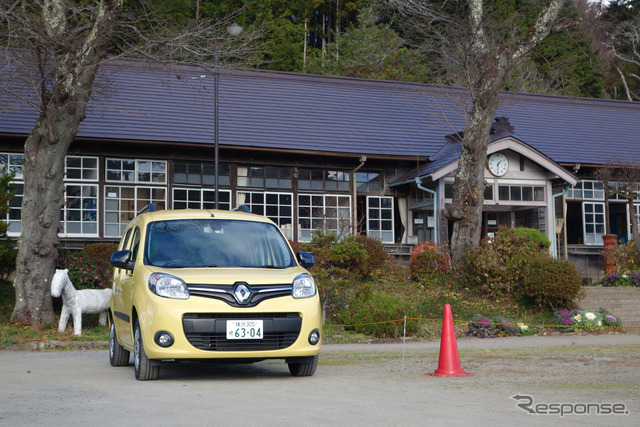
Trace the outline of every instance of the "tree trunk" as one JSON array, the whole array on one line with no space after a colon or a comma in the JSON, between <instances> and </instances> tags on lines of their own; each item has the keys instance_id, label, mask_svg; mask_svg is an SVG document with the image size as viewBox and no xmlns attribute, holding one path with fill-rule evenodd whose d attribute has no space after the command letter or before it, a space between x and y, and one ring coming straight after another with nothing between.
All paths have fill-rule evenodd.
<instances>
[{"instance_id":1,"label":"tree trunk","mask_svg":"<svg viewBox=\"0 0 640 427\"><path fill-rule=\"evenodd\" d=\"M16 276L14 282L16 301L12 321L28 324L51 323L55 321L50 292L50 282L58 256L57 246L59 242L60 214L64 198L64 189L65 157L69 147L75 136L80 123L84 118L89 92L83 90L76 93L75 102L69 102L68 96L54 97L48 105L25 143L23 168L24 180L24 193L21 209L21 229L16 266ZM83 84L88 83L90 88L96 71L83 78Z\"/></svg>"},{"instance_id":2,"label":"tree trunk","mask_svg":"<svg viewBox=\"0 0 640 427\"><path fill-rule=\"evenodd\" d=\"M466 263L468 249L479 246L481 234L484 186L484 175L490 131L498 106L499 95L507 78L514 66L522 62L537 45L551 33L562 31L575 23L575 19L567 19L559 22L555 21L565 0L551 0L540 13L533 27L512 44L502 40L491 40L489 31L485 27L487 22L483 0L468 0L468 15L472 38L465 60L471 68L463 70L467 79L473 105L469 121L462 140L458 171L455 178L453 199L446 212L447 217L454 222L451 246L454 264L459 269Z\"/></svg>"},{"instance_id":3,"label":"tree trunk","mask_svg":"<svg viewBox=\"0 0 640 427\"><path fill-rule=\"evenodd\" d=\"M33 27L25 25L27 35L37 41L26 56L31 60L22 62L42 73L41 79L33 86L39 88L40 116L35 126L25 143L23 168L24 186L21 215L21 232L16 263L15 292L15 306L11 320L25 324L54 323L56 318L52 307L50 282L58 255L57 249L61 207L64 200L64 190L65 156L78 131L78 126L84 118L94 79L99 65L106 56L122 5L121 0L101 0L93 6L92 13L93 22L80 28L73 26L67 17L68 4L58 0L45 0L40 6L40 15L32 18L42 20L42 32L29 32Z\"/></svg>"},{"instance_id":4,"label":"tree trunk","mask_svg":"<svg viewBox=\"0 0 640 427\"><path fill-rule=\"evenodd\" d=\"M60 224L60 213L63 201L64 191L63 175L65 154L72 138L71 129L65 131L66 135L64 143L61 138L52 142L49 138L50 131L47 121L42 118L25 143L23 171L24 177L24 193L21 220L22 228L16 266L16 277L14 282L16 302L11 320L26 324L51 323L55 322L50 293L50 282L57 259L58 232Z\"/></svg>"},{"instance_id":5,"label":"tree trunk","mask_svg":"<svg viewBox=\"0 0 640 427\"><path fill-rule=\"evenodd\" d=\"M487 157L487 147L491 128L498 105L498 92L484 94L483 102L477 102L472 109L470 122L461 143L461 150L457 173L455 178L453 199L446 212L448 218L453 221L453 232L451 240L451 247L454 265L461 267L465 264L467 253L469 248L478 246L481 238L484 186L485 188L484 174Z\"/></svg>"}]
</instances>

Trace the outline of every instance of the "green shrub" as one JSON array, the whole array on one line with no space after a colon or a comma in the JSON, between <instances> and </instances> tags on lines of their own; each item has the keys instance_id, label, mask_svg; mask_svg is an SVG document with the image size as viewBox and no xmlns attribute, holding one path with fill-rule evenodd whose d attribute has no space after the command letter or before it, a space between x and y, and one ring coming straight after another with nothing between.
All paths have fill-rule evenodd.
<instances>
[{"instance_id":1,"label":"green shrub","mask_svg":"<svg viewBox=\"0 0 640 427\"><path fill-rule=\"evenodd\" d=\"M6 236L7 231L9 227L8 223L4 221L0 221L0 254L0 280L4 282L9 279L16 267L17 250L13 241ZM15 174L8 171L6 164L0 171L0 218L5 218L10 209L9 202L15 195L15 191L12 187L11 182Z\"/></svg>"},{"instance_id":2,"label":"green shrub","mask_svg":"<svg viewBox=\"0 0 640 427\"><path fill-rule=\"evenodd\" d=\"M514 231L516 235L532 241L536 243L543 249L547 249L550 247L551 243L545 234L536 229L524 227L515 227Z\"/></svg>"},{"instance_id":3,"label":"green shrub","mask_svg":"<svg viewBox=\"0 0 640 427\"><path fill-rule=\"evenodd\" d=\"M16 264L17 250L14 245L13 241L9 239L0 240L0 281L7 281L16 268Z\"/></svg>"},{"instance_id":4,"label":"green shrub","mask_svg":"<svg viewBox=\"0 0 640 427\"><path fill-rule=\"evenodd\" d=\"M83 255L82 251L74 250L60 250L59 257L57 262L56 269L68 269L71 282L76 289L100 289L105 287L109 287L109 284L105 285L100 278L98 270L89 257Z\"/></svg>"},{"instance_id":5,"label":"green shrub","mask_svg":"<svg viewBox=\"0 0 640 427\"><path fill-rule=\"evenodd\" d=\"M522 281L527 262L542 250L538 243L519 235L512 228L499 232L492 238L485 237L478 248L470 251L467 260L467 267L468 272L478 286L486 293L493 297L511 294Z\"/></svg>"},{"instance_id":6,"label":"green shrub","mask_svg":"<svg viewBox=\"0 0 640 427\"><path fill-rule=\"evenodd\" d=\"M630 240L627 245L620 245L614 250L612 256L616 264L617 270L621 272L640 272L640 256L633 240Z\"/></svg>"},{"instance_id":7,"label":"green shrub","mask_svg":"<svg viewBox=\"0 0 640 427\"><path fill-rule=\"evenodd\" d=\"M566 260L555 259L546 254L540 253L527 263L524 276L520 290L520 294L528 305L538 307L542 309L554 309L572 306L582 293L582 280L575 265Z\"/></svg>"},{"instance_id":8,"label":"green shrub","mask_svg":"<svg viewBox=\"0 0 640 427\"><path fill-rule=\"evenodd\" d=\"M365 267L369 256L363 245L357 242L353 236L346 236L346 237L328 249L326 261L333 267L345 270L352 273L361 274Z\"/></svg>"},{"instance_id":9,"label":"green shrub","mask_svg":"<svg viewBox=\"0 0 640 427\"><path fill-rule=\"evenodd\" d=\"M599 284L604 287L624 287L631 286L640 287L640 273L611 273L601 280Z\"/></svg>"},{"instance_id":10,"label":"green shrub","mask_svg":"<svg viewBox=\"0 0 640 427\"><path fill-rule=\"evenodd\" d=\"M82 252L92 261L95 266L102 283L108 286L112 282L113 276L113 268L110 263L110 257L117 249L117 243L112 243L105 242L101 243L97 243L86 245Z\"/></svg>"},{"instance_id":11,"label":"green shrub","mask_svg":"<svg viewBox=\"0 0 640 427\"><path fill-rule=\"evenodd\" d=\"M363 266L363 274L368 277L380 276L385 273L387 268L392 261L392 257L386 251L383 243L376 239L368 236L359 235L355 239L356 242L362 245L368 256L366 261Z\"/></svg>"},{"instance_id":12,"label":"green shrub","mask_svg":"<svg viewBox=\"0 0 640 427\"><path fill-rule=\"evenodd\" d=\"M15 306L15 290L12 282L0 281L0 322L7 322L10 320L13 310Z\"/></svg>"},{"instance_id":13,"label":"green shrub","mask_svg":"<svg viewBox=\"0 0 640 427\"><path fill-rule=\"evenodd\" d=\"M350 288L359 287L358 281L363 277L363 270L369 257L362 244L356 242L354 236L347 236L340 240L334 233L326 234L323 230L314 234L311 243L301 244L299 249L313 253L315 264L312 271L322 302L323 319L333 319L335 315L335 308L339 305L336 300L340 293Z\"/></svg>"},{"instance_id":14,"label":"green shrub","mask_svg":"<svg viewBox=\"0 0 640 427\"><path fill-rule=\"evenodd\" d=\"M415 280L428 279L439 273L450 271L452 267L450 256L445 245L436 245L430 242L420 242L411 253L409 268L409 275Z\"/></svg>"},{"instance_id":15,"label":"green shrub","mask_svg":"<svg viewBox=\"0 0 640 427\"><path fill-rule=\"evenodd\" d=\"M312 253L315 261L314 271L320 269L324 270L335 269L339 269L344 271L344 273L351 273L360 274L365 266L368 259L368 254L363 245L357 242L354 236L346 236L340 240L334 233L327 234L321 230L315 233L310 244L300 244L301 249Z\"/></svg>"},{"instance_id":16,"label":"green shrub","mask_svg":"<svg viewBox=\"0 0 640 427\"><path fill-rule=\"evenodd\" d=\"M347 309L342 311L337 317L337 321L342 324L349 325L348 329L381 338L386 337L403 337L404 325L404 317L411 318L407 320L407 334L417 334L419 324L416 318L416 308L400 297L374 290L370 292L362 293L353 301Z\"/></svg>"}]
</instances>

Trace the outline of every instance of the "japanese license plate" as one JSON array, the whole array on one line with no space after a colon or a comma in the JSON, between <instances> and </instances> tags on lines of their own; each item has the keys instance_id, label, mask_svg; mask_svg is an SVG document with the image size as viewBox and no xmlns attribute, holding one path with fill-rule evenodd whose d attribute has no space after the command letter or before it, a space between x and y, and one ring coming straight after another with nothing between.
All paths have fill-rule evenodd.
<instances>
[{"instance_id":1,"label":"japanese license plate","mask_svg":"<svg viewBox=\"0 0 640 427\"><path fill-rule=\"evenodd\" d=\"M227 320L226 327L226 335L227 339L263 339L263 320Z\"/></svg>"}]
</instances>

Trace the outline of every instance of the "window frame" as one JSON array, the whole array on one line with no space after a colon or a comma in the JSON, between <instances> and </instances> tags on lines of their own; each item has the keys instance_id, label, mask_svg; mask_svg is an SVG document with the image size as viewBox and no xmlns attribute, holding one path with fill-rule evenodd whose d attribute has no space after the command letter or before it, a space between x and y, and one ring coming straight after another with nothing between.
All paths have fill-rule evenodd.
<instances>
[{"instance_id":1,"label":"window frame","mask_svg":"<svg viewBox=\"0 0 640 427\"><path fill-rule=\"evenodd\" d=\"M242 165L237 168L237 189L267 189L275 191L287 192L293 190L294 178L293 168L287 167L260 165ZM273 176L274 171L276 176Z\"/></svg>"},{"instance_id":2,"label":"window frame","mask_svg":"<svg viewBox=\"0 0 640 427\"><path fill-rule=\"evenodd\" d=\"M583 232L583 241L585 245L602 245L602 237L605 233L605 203L601 202L583 201L582 206ZM587 221L587 215L594 215L594 221ZM593 206L595 210L592 212L587 212L587 206ZM593 226L594 231L588 232L587 230L589 225ZM602 222L596 221L597 217L601 215L602 217ZM600 207L602 211L598 213L595 209L596 207ZM599 226L603 227L601 232L597 231Z\"/></svg>"},{"instance_id":3,"label":"window frame","mask_svg":"<svg viewBox=\"0 0 640 427\"><path fill-rule=\"evenodd\" d=\"M181 187L185 187L194 186L206 188L215 188L215 167L214 163L205 162L183 161L173 160L173 167L172 184ZM231 165L224 163L226 164L219 164L218 171L218 177L221 186L230 187L231 177ZM186 169L185 173L180 172L176 173L176 165L184 165ZM189 173L189 167L199 167L200 173ZM185 175L186 181L175 180L177 175ZM199 182L193 182L189 179L192 178L198 177ZM212 173L206 173L208 169Z\"/></svg>"},{"instance_id":4,"label":"window frame","mask_svg":"<svg viewBox=\"0 0 640 427\"><path fill-rule=\"evenodd\" d=\"M21 234L21 226L22 200L24 196L24 181L12 181L8 184L11 186L20 186L22 191L17 191L17 187L14 187L15 191L15 195L9 202L9 210L5 216L4 220L8 223L9 227L7 230L7 236L12 237L19 237ZM12 212L14 215L16 211L17 213L18 219L12 219ZM17 227L18 231L15 231L15 227Z\"/></svg>"},{"instance_id":5,"label":"window frame","mask_svg":"<svg viewBox=\"0 0 640 427\"><path fill-rule=\"evenodd\" d=\"M567 192L567 199L574 200L601 201L604 201L604 186L601 181L593 180L580 180L576 185L571 187ZM589 191L594 193L590 196L584 194ZM591 188L585 189L585 184L590 184ZM601 193L602 194L596 197L596 193ZM601 188L595 188L598 184Z\"/></svg>"},{"instance_id":6,"label":"window frame","mask_svg":"<svg viewBox=\"0 0 640 427\"><path fill-rule=\"evenodd\" d=\"M395 243L395 236L394 223L395 225L394 198L391 196L367 196L367 228L366 226L367 236L372 237L384 243L391 244ZM373 221L378 222L381 227L376 230L371 230L371 222ZM382 206L382 200L390 200L391 206L388 208ZM391 228L388 231L382 228L383 223L389 223ZM390 211L390 218L383 218L382 212ZM371 207L371 201L378 200L378 207ZM390 233L392 238L386 240L383 235ZM377 212L374 219L372 213L372 212Z\"/></svg>"},{"instance_id":7,"label":"window frame","mask_svg":"<svg viewBox=\"0 0 640 427\"><path fill-rule=\"evenodd\" d=\"M630 204L626 203L627 223L627 229L628 231L627 236L627 240L629 241L634 238L633 233L631 222L630 210L629 205ZM633 206L638 223L639 229L640 227L640 204L638 203L634 203Z\"/></svg>"},{"instance_id":8,"label":"window frame","mask_svg":"<svg viewBox=\"0 0 640 427\"><path fill-rule=\"evenodd\" d=\"M382 182L382 172L368 171L361 172L357 171L355 175L357 193L361 193L364 194L369 193L376 194L380 194L383 189ZM360 179L364 177L368 178L364 182ZM375 188L371 189L372 184ZM375 176L375 182L373 177Z\"/></svg>"},{"instance_id":9,"label":"window frame","mask_svg":"<svg viewBox=\"0 0 640 427\"><path fill-rule=\"evenodd\" d=\"M314 231L319 230L323 230L328 233L334 232L339 236L351 234L353 209L352 204L352 196L349 194L327 194L321 193L317 194L309 193L299 193L297 196L297 227L298 241L303 242L307 242L311 241ZM326 214L328 209L336 209L336 218L328 218L328 220L336 220L336 228L327 227L327 221ZM327 206L327 198L335 198L336 203L335 206ZM304 197L310 197L310 205L302 204L300 199ZM314 205L312 201L322 198L322 206ZM302 209L308 209L310 216L302 216ZM302 220L309 221L310 227L302 227ZM340 212L345 210L349 211L347 217L340 216ZM340 222L345 220L349 221L346 227L341 227ZM321 216L314 215L314 208L318 213L317 209L321 209ZM314 223L318 224L318 220L322 222L322 227L313 227ZM340 205L340 199L346 200L346 205ZM308 233L308 237L303 235ZM346 232L340 232L346 229Z\"/></svg>"},{"instance_id":10,"label":"window frame","mask_svg":"<svg viewBox=\"0 0 640 427\"><path fill-rule=\"evenodd\" d=\"M24 177L23 172L24 153L14 153L4 152L0 154L0 158L5 157L5 155L7 160L5 165L5 162L0 162L0 167L5 166L11 174L13 171L15 174L13 179L17 181L23 181ZM18 163L18 158L20 160Z\"/></svg>"},{"instance_id":11,"label":"window frame","mask_svg":"<svg viewBox=\"0 0 640 427\"><path fill-rule=\"evenodd\" d=\"M281 230L289 240L293 240L294 235L293 231L294 217L294 194L290 192L268 192L238 190L236 194L237 205L246 205L252 213L263 215L272 220ZM268 203L268 196L276 196L278 200L277 204ZM261 203L253 200L253 195L263 195L263 200ZM282 196L290 198L290 204L281 203ZM274 216L268 211L275 206L279 213ZM287 215L282 213L282 208L288 208L290 213ZM262 212L258 212L253 208L257 206L261 207ZM241 195L250 195L249 201ZM284 222L288 220L290 222Z\"/></svg>"},{"instance_id":12,"label":"window frame","mask_svg":"<svg viewBox=\"0 0 640 427\"><path fill-rule=\"evenodd\" d=\"M61 211L61 226L62 230L59 234L60 237L99 237L100 198L100 189L97 183L67 182L65 184L64 202ZM78 196L69 196L69 189L75 187L80 187L80 207L76 209L71 203L76 201ZM73 224L80 224L81 232L70 232L69 230ZM85 232L85 226L93 224L95 232ZM94 189L94 194L90 196L84 196L85 189ZM70 216L76 212L80 212L79 220L71 220ZM92 200L96 204L85 208L84 203ZM88 215L89 220L84 219Z\"/></svg>"},{"instance_id":13,"label":"window frame","mask_svg":"<svg viewBox=\"0 0 640 427\"><path fill-rule=\"evenodd\" d=\"M67 155L65 158L65 167L64 182L98 182L100 174L100 165L99 158L95 156L86 156ZM69 177L69 170L79 170L81 177L78 178L74 177ZM74 166L69 166L69 161L75 159L79 160L81 164L79 168ZM90 160L95 162L95 168L87 167L86 169L84 166L86 161ZM85 177L85 171L94 171L94 178L89 178Z\"/></svg>"},{"instance_id":14,"label":"window frame","mask_svg":"<svg viewBox=\"0 0 640 427\"><path fill-rule=\"evenodd\" d=\"M172 187L172 209L215 209L215 189L200 187ZM231 210L231 190L225 189L226 190L218 189L219 197L219 208L222 210ZM186 191L188 196L199 193L200 197L197 201L195 199L191 200L190 199L184 200L176 198L176 191ZM211 201L205 200L205 194L210 194L212 197ZM221 200L221 195L227 195L228 201ZM177 206L176 203L184 203L186 206Z\"/></svg>"},{"instance_id":15,"label":"window frame","mask_svg":"<svg viewBox=\"0 0 640 427\"><path fill-rule=\"evenodd\" d=\"M346 170L330 169L299 168L297 177L298 190L305 193L315 191L321 192L336 193L345 192L351 193L351 172ZM308 173L309 179L302 177ZM317 178L319 174L322 178ZM335 179L330 178L335 175Z\"/></svg>"},{"instance_id":16,"label":"window frame","mask_svg":"<svg viewBox=\"0 0 640 427\"><path fill-rule=\"evenodd\" d=\"M122 183L126 185L135 184L152 185L166 185L168 180L167 178L168 170L168 161L164 160L142 159L110 158L109 157L105 159L105 183ZM117 170L122 176L118 179L109 178L109 173ZM121 162L121 165L120 169L114 169L109 167L109 162ZM134 165L133 169L126 169L122 167L123 162L133 162ZM133 174L134 179L130 180L122 179L123 173ZM164 165L163 171L154 171L154 164ZM148 162L151 166L149 171L142 169L142 165ZM145 173L149 173L149 180L141 180L140 176ZM154 176L161 176L162 180L153 180Z\"/></svg>"},{"instance_id":17,"label":"window frame","mask_svg":"<svg viewBox=\"0 0 640 427\"><path fill-rule=\"evenodd\" d=\"M166 207L167 197L167 187L159 186L129 185L114 185L110 184L104 186L104 216L103 233L105 238L112 238L121 237L131 219L135 218L138 211L149 203L163 203ZM122 199L122 189L133 189L133 198ZM122 205L124 201L133 202L132 210L122 209ZM154 191L164 191L164 199L154 198L153 196ZM148 190L151 197L147 198L139 197L139 191ZM110 202L115 200L118 204L118 210L108 208ZM119 230L117 235L107 231L112 226L118 226ZM110 197L110 190L118 188L118 198ZM119 222L110 221L109 217L114 214L118 216ZM142 206L140 204L141 200L145 202Z\"/></svg>"}]
</instances>

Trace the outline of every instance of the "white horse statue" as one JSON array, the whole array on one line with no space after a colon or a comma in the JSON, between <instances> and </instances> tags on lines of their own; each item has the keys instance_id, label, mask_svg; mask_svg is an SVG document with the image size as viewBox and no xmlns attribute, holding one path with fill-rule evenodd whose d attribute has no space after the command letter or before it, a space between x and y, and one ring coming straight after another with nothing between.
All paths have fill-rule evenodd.
<instances>
[{"instance_id":1,"label":"white horse statue","mask_svg":"<svg viewBox=\"0 0 640 427\"><path fill-rule=\"evenodd\" d=\"M58 297L62 294L63 304L58 328L59 332L63 332L66 328L70 314L73 316L74 335L80 336L82 327L82 313L100 313L99 323L106 326L107 312L112 291L110 288L101 290L94 289L76 290L70 280L68 274L68 269L61 270L57 269L53 277L51 284L51 293L53 297Z\"/></svg>"}]
</instances>

